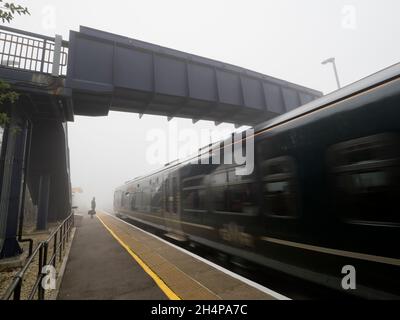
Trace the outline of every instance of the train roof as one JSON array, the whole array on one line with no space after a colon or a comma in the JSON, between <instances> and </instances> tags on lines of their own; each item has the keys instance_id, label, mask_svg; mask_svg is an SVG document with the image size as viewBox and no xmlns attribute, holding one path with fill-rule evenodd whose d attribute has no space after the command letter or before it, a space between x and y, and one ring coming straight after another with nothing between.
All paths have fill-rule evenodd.
<instances>
[{"instance_id":1,"label":"train roof","mask_svg":"<svg viewBox=\"0 0 400 320\"><path fill-rule=\"evenodd\" d=\"M396 78L400 76L400 62L373 74L324 96L275 118L255 126L255 132L260 131L267 128L272 127L303 115L336 102L343 100L348 97L372 88ZM118 189L123 187L135 181L139 181L150 176L179 167L187 163L188 159L183 159L181 161L176 160L167 164L162 168L143 176L137 177L129 181L125 182L125 184L117 188Z\"/></svg>"},{"instance_id":2,"label":"train roof","mask_svg":"<svg viewBox=\"0 0 400 320\"><path fill-rule=\"evenodd\" d=\"M127 181L122 185L116 188L117 190L126 186L134 182L140 181L151 176L158 174L162 172L170 170L170 169L178 167L183 165L186 163L186 159L185 159L180 162L175 161L168 163L162 168L157 169L154 171L148 173L148 174L141 176L136 177L128 181Z\"/></svg>"},{"instance_id":3,"label":"train roof","mask_svg":"<svg viewBox=\"0 0 400 320\"><path fill-rule=\"evenodd\" d=\"M394 79L400 76L400 63L397 63L355 82L333 92L286 113L259 124L254 128L256 132L269 127L272 127L298 117L318 109L342 100L356 94L367 90Z\"/></svg>"}]
</instances>

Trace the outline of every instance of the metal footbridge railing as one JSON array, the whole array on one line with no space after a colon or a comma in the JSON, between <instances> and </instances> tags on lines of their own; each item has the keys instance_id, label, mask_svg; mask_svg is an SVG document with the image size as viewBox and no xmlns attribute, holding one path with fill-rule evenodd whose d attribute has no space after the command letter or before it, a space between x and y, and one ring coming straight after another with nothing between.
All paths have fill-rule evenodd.
<instances>
[{"instance_id":1,"label":"metal footbridge railing","mask_svg":"<svg viewBox=\"0 0 400 320\"><path fill-rule=\"evenodd\" d=\"M68 41L62 40L62 36L49 37L42 35L19 30L5 26L0 26L0 65L3 67L47 74L54 76L66 76L67 71L68 49Z\"/></svg>"}]
</instances>

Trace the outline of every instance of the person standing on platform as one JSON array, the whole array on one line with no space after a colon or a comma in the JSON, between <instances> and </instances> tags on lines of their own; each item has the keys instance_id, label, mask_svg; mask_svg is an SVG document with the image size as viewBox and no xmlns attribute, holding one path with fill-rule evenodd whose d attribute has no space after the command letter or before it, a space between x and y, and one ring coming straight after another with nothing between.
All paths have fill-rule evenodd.
<instances>
[{"instance_id":1,"label":"person standing on platform","mask_svg":"<svg viewBox=\"0 0 400 320\"><path fill-rule=\"evenodd\" d=\"M93 215L96 214L95 208L96 210L96 201L94 196L91 202L91 211L90 209L89 213L91 217L92 219L93 217Z\"/></svg>"}]
</instances>

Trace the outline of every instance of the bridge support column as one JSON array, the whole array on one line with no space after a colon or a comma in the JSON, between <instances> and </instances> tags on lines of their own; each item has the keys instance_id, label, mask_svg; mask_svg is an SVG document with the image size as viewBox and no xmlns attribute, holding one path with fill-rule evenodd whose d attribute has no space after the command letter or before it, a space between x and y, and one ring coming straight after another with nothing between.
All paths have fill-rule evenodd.
<instances>
[{"instance_id":1,"label":"bridge support column","mask_svg":"<svg viewBox=\"0 0 400 320\"><path fill-rule=\"evenodd\" d=\"M22 188L24 180L24 175L23 170L27 137L27 122L22 120L14 111L11 116L11 121L7 128L6 141L2 142L7 144L3 150L6 154L2 157L2 176L0 210L0 232L4 237L4 242L1 249L0 258L14 257L22 253L22 250L18 243L17 238L19 215L22 202Z\"/></svg>"},{"instance_id":2,"label":"bridge support column","mask_svg":"<svg viewBox=\"0 0 400 320\"><path fill-rule=\"evenodd\" d=\"M37 221L37 230L45 230L47 229L49 212L49 204L50 186L51 178L50 174L43 174L40 176L39 189L38 210Z\"/></svg>"}]
</instances>

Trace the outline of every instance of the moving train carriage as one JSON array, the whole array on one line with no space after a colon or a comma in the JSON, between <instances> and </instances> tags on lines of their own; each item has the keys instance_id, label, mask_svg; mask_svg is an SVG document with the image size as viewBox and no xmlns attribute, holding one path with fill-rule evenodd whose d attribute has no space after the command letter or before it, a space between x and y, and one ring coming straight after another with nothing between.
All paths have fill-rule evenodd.
<instances>
[{"instance_id":1,"label":"moving train carriage","mask_svg":"<svg viewBox=\"0 0 400 320\"><path fill-rule=\"evenodd\" d=\"M179 240L183 240L184 236L181 227L178 181L178 174L174 169L167 168L150 176L136 178L116 190L114 196L114 209L122 216L130 216L134 215L136 219L168 232L172 235L179 236Z\"/></svg>"},{"instance_id":2,"label":"moving train carriage","mask_svg":"<svg viewBox=\"0 0 400 320\"><path fill-rule=\"evenodd\" d=\"M157 173L134 180L117 189L115 195L115 211L132 217L174 235L179 239L194 241L221 251L315 282L343 291L343 266L354 266L356 273L356 288L346 292L372 298L400 298L400 216L398 206L400 191L400 65L396 65L361 81L270 121L255 128L255 171L249 176L236 176L233 165L197 165L181 163L166 167Z\"/></svg>"}]
</instances>

